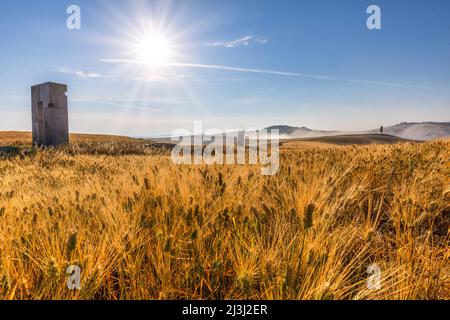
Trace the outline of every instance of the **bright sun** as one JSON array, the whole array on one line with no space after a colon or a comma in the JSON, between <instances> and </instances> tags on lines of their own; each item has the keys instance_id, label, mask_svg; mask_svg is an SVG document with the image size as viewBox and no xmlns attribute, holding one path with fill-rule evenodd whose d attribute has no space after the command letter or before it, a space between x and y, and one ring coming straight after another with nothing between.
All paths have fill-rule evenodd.
<instances>
[{"instance_id":1,"label":"bright sun","mask_svg":"<svg viewBox=\"0 0 450 320\"><path fill-rule=\"evenodd\" d=\"M172 46L168 38L161 34L153 33L149 33L141 38L138 42L136 50L138 54L138 58L146 63L150 65L163 65L170 62L173 53L172 50Z\"/></svg>"}]
</instances>

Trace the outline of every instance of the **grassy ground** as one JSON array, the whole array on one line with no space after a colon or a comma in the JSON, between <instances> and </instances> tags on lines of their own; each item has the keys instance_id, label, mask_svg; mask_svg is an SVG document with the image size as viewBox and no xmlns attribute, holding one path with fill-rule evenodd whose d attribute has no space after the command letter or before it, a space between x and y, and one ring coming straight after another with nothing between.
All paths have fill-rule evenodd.
<instances>
[{"instance_id":1,"label":"grassy ground","mask_svg":"<svg viewBox=\"0 0 450 320\"><path fill-rule=\"evenodd\" d=\"M172 163L165 148L148 146L148 142L123 138L74 136L72 147L24 152L30 138L27 134L3 133L0 137L0 146L19 146L19 154L0 157L0 299L353 299L450 299L449 238L450 212L450 141L415 144L333 146L310 141L298 148L284 147L281 153L281 169L275 177L261 176L258 166L177 166ZM73 292L66 288L66 267L78 264L82 269L82 290ZM381 290L369 290L367 268L374 263L381 268Z\"/></svg>"}]
</instances>

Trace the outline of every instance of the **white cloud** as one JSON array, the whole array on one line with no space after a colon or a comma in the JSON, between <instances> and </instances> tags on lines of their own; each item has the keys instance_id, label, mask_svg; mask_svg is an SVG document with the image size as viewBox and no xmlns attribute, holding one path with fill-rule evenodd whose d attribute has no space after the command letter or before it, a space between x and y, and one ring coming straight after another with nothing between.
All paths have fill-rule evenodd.
<instances>
[{"instance_id":1,"label":"white cloud","mask_svg":"<svg viewBox=\"0 0 450 320\"><path fill-rule=\"evenodd\" d=\"M80 99L72 99L73 102L78 102L96 104L113 106L116 107L126 109L138 110L143 111L157 112L161 112L161 109L145 107L138 106L129 104L119 103L107 101L90 100Z\"/></svg>"},{"instance_id":2,"label":"white cloud","mask_svg":"<svg viewBox=\"0 0 450 320\"><path fill-rule=\"evenodd\" d=\"M268 43L268 40L261 37L256 37L252 35L247 35L247 36L233 40L229 41L220 41L208 43L205 44L206 46L231 48L243 46L248 46L252 43L264 44Z\"/></svg>"},{"instance_id":3,"label":"white cloud","mask_svg":"<svg viewBox=\"0 0 450 320\"><path fill-rule=\"evenodd\" d=\"M68 75L72 75L77 77L81 79L98 78L102 77L101 76L100 74L91 72L87 72L80 70L75 70L63 67L62 67L57 70L60 73Z\"/></svg>"},{"instance_id":4,"label":"white cloud","mask_svg":"<svg viewBox=\"0 0 450 320\"><path fill-rule=\"evenodd\" d=\"M294 77L309 78L318 80L337 81L370 85L392 87L408 88L425 89L426 87L408 84L369 80L358 79L340 78L334 76L310 74L293 72L289 72L274 70L248 68L244 68L231 66L215 65L203 64L181 63L174 62L162 64L163 66L172 67L204 69L219 70L236 72L260 74ZM101 62L113 64L139 64L146 65L145 61L125 59L101 59Z\"/></svg>"}]
</instances>

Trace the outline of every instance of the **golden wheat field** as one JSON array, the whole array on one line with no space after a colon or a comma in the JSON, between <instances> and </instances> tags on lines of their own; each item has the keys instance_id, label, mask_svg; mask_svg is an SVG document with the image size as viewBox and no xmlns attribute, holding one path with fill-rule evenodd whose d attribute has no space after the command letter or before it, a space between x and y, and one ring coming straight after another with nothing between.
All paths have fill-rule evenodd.
<instances>
[{"instance_id":1,"label":"golden wheat field","mask_svg":"<svg viewBox=\"0 0 450 320\"><path fill-rule=\"evenodd\" d=\"M120 138L77 136L70 147L45 150L27 150L28 134L11 133L0 136L1 146L18 146L16 154L0 157L0 299L332 299L450 299L449 233L450 219L450 141L438 141L419 144L407 143L388 145L337 146L309 144L302 148L284 147L281 152L280 169L276 176L261 176L259 166L178 166L173 164L166 148L148 146L142 141ZM81 266L82 290L68 291L66 269L70 265ZM381 268L381 288L376 290L367 286L367 267L375 263Z\"/></svg>"}]
</instances>

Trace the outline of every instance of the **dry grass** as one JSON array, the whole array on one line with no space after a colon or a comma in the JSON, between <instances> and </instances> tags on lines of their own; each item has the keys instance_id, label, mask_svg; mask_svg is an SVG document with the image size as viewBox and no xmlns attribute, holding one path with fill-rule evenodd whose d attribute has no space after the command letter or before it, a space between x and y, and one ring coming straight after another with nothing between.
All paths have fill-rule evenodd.
<instances>
[{"instance_id":1,"label":"dry grass","mask_svg":"<svg viewBox=\"0 0 450 320\"><path fill-rule=\"evenodd\" d=\"M127 137L110 135L106 135L80 134L70 134L70 138L71 142L78 143L86 141L91 143L96 142L129 142L131 143L137 140ZM0 145L11 145L30 146L32 138L31 132L9 131L0 131Z\"/></svg>"},{"instance_id":2,"label":"dry grass","mask_svg":"<svg viewBox=\"0 0 450 320\"><path fill-rule=\"evenodd\" d=\"M365 146L288 148L282 151L281 169L275 177L263 177L258 167L242 166L175 166L164 152L145 149L145 153L121 152L121 141L106 142L107 148L99 141L95 144L52 150L45 150L0 159L0 299L356 299L450 299L449 245L450 203L449 175L450 143L446 141L428 143ZM66 287L66 267L75 264L82 268L82 290L70 292ZM367 288L367 267L376 262L382 270L382 290L374 291ZM111 152L97 152L109 148Z\"/></svg>"}]
</instances>

